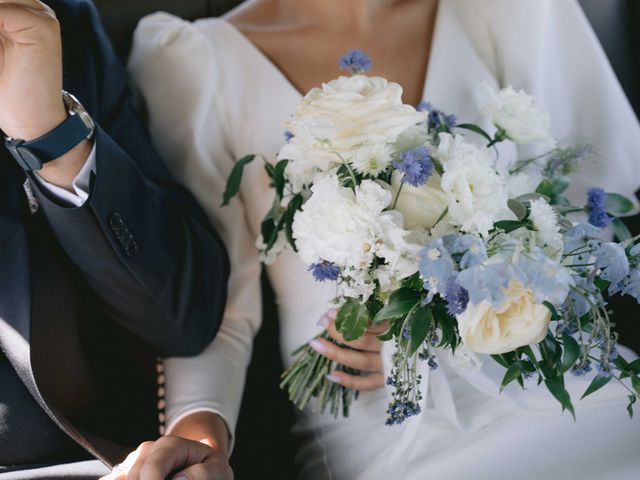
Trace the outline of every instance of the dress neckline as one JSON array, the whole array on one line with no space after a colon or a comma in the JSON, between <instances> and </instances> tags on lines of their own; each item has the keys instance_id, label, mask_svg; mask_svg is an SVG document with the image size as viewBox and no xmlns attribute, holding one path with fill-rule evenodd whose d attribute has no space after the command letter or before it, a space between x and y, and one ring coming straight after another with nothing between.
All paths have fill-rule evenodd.
<instances>
[{"instance_id":1,"label":"dress neckline","mask_svg":"<svg viewBox=\"0 0 640 480\"><path fill-rule=\"evenodd\" d=\"M282 70L254 43L237 27L232 23L222 16L215 19L231 32L262 63L287 85L288 90L294 93L299 99L304 97L304 94L299 90ZM437 52L437 44L440 36L441 24L441 13L444 8L445 1L439 0L436 9L436 15L431 40L428 62L424 76L422 92L420 97L422 101L425 101L430 91L431 77L431 72L433 69L433 64L434 52Z\"/></svg>"}]
</instances>

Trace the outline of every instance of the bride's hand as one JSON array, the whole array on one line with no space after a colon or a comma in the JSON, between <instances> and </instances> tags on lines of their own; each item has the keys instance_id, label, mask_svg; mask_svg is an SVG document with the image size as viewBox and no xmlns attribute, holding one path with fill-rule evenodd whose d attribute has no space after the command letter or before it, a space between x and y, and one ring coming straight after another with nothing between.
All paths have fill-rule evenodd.
<instances>
[{"instance_id":1,"label":"bride's hand","mask_svg":"<svg viewBox=\"0 0 640 480\"><path fill-rule=\"evenodd\" d=\"M324 356L340 364L363 372L363 375L358 376L339 371L335 371L326 378L331 381L355 390L375 390L385 386L381 353L382 342L376 338L387 329L388 325L384 323L371 328L359 339L348 343L337 330L335 326L337 312L334 308L325 314L320 322L327 330L332 338L356 350L341 347L330 341L320 338L310 342L311 347Z\"/></svg>"}]
</instances>

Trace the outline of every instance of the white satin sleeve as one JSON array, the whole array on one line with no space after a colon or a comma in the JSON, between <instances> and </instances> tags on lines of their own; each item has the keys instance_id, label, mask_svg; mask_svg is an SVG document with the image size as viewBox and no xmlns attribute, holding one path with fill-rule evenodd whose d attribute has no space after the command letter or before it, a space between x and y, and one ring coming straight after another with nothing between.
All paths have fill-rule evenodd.
<instances>
[{"instance_id":1,"label":"white satin sleeve","mask_svg":"<svg viewBox=\"0 0 640 480\"><path fill-rule=\"evenodd\" d=\"M194 193L225 243L229 253L231 268L227 308L217 337L201 355L191 358L175 358L166 360L167 433L184 416L195 411L211 411L223 416L232 435L237 422L248 364L251 356L253 339L261 321L260 260L246 218L241 196L232 200L229 206L220 207L226 182L235 160L226 148L224 89L234 87L222 85L218 76L215 49L210 40L191 23L165 13L157 13L143 19L137 27L129 68L133 80L140 89L148 108L150 129L155 145L174 176Z\"/></svg>"},{"instance_id":2,"label":"white satin sleeve","mask_svg":"<svg viewBox=\"0 0 640 480\"><path fill-rule=\"evenodd\" d=\"M588 163L574 176L569 195L572 200L584 205L587 187L600 186L609 191L624 194L635 201L635 191L640 188L640 124L587 18L576 0L491 0L478 3L490 26L489 31L495 57L491 62L495 65L499 83L524 89L535 96L538 104L550 113L553 135L560 139L580 137L595 147L597 155L594 161Z\"/></svg>"}]
</instances>

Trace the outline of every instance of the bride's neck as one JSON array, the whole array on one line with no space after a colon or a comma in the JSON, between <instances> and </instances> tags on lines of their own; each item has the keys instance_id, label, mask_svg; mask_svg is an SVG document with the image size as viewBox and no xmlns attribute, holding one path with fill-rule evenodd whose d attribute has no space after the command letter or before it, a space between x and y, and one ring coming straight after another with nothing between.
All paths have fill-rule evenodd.
<instances>
[{"instance_id":1,"label":"bride's neck","mask_svg":"<svg viewBox=\"0 0 640 480\"><path fill-rule=\"evenodd\" d=\"M390 13L391 8L401 3L406 3L413 0L270 0L275 3L280 13L290 19L294 19L304 24L312 24L328 30L344 30L349 29L357 31L367 31L374 27L377 20Z\"/></svg>"}]
</instances>

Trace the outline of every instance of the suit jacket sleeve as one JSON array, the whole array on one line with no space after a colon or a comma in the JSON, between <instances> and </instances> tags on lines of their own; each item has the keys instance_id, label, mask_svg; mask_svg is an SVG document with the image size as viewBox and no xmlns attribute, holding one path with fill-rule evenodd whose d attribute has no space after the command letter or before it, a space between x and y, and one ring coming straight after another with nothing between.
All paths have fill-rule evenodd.
<instances>
[{"instance_id":1,"label":"suit jacket sleeve","mask_svg":"<svg viewBox=\"0 0 640 480\"><path fill-rule=\"evenodd\" d=\"M58 1L51 3L59 18L62 30L66 89L76 94L97 122L96 143L96 173L92 179L89 199L80 207L62 205L59 200L32 181L42 209L62 246L88 283L101 299L112 317L123 327L161 356L197 355L211 341L219 326L226 296L228 261L224 247L194 199L186 190L173 181L151 145L148 135L131 105L131 97L123 67L115 56L92 4L85 1Z\"/></svg>"}]
</instances>

